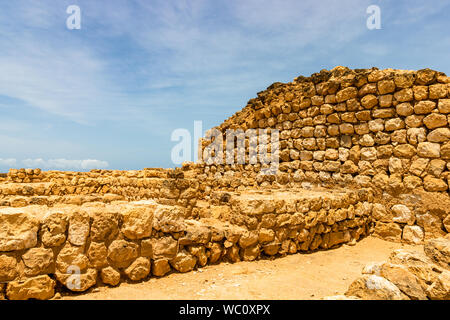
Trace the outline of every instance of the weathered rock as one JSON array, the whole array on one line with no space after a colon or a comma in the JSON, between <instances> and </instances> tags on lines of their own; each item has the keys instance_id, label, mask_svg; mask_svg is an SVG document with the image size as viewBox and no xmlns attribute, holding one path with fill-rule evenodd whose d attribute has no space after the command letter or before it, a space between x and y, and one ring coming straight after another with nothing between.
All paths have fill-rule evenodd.
<instances>
[{"instance_id":1,"label":"weathered rock","mask_svg":"<svg viewBox=\"0 0 450 320\"><path fill-rule=\"evenodd\" d=\"M165 275L172 270L171 269L168 259L155 259L157 260L153 260L152 265L151 271L154 276L161 277Z\"/></svg>"},{"instance_id":2,"label":"weathered rock","mask_svg":"<svg viewBox=\"0 0 450 320\"><path fill-rule=\"evenodd\" d=\"M409 300L409 298L399 290L399 288L393 284L393 283L382 277L374 275L366 275L359 278L352 283L349 288L345 294L347 296L355 296L360 298L364 300Z\"/></svg>"},{"instance_id":3,"label":"weathered rock","mask_svg":"<svg viewBox=\"0 0 450 320\"><path fill-rule=\"evenodd\" d=\"M6 284L2 283L0 283L0 301L6 300L6 294L5 292Z\"/></svg>"},{"instance_id":4,"label":"weathered rock","mask_svg":"<svg viewBox=\"0 0 450 320\"><path fill-rule=\"evenodd\" d=\"M411 73L401 72L403 73L396 73L394 76L394 81L396 86L400 88L407 88L411 87L414 83L415 79L415 75Z\"/></svg>"},{"instance_id":5,"label":"weathered rock","mask_svg":"<svg viewBox=\"0 0 450 320\"><path fill-rule=\"evenodd\" d=\"M360 298L353 296L340 295L336 295L334 296L328 296L323 298L322 300L334 300L338 301L343 300L361 300Z\"/></svg>"},{"instance_id":6,"label":"weathered rock","mask_svg":"<svg viewBox=\"0 0 450 320\"><path fill-rule=\"evenodd\" d=\"M179 239L179 244L181 245L206 244L210 241L211 237L211 231L207 228L203 226L197 221L189 220L186 228L186 232L185 236Z\"/></svg>"},{"instance_id":7,"label":"weathered rock","mask_svg":"<svg viewBox=\"0 0 450 320\"><path fill-rule=\"evenodd\" d=\"M244 250L243 248L242 259L244 261L252 261L258 258L258 257L260 253L260 249L259 245L253 245L255 246L247 247Z\"/></svg>"},{"instance_id":8,"label":"weathered rock","mask_svg":"<svg viewBox=\"0 0 450 320\"><path fill-rule=\"evenodd\" d=\"M81 246L85 245L88 236L90 231L90 220L89 215L85 212L73 212L71 215L69 220L68 239L70 243L77 246Z\"/></svg>"},{"instance_id":9,"label":"weathered rock","mask_svg":"<svg viewBox=\"0 0 450 320\"><path fill-rule=\"evenodd\" d=\"M440 145L436 143L426 142L421 142L423 143L419 143L417 148L417 152L420 157L429 158L439 158L440 156Z\"/></svg>"},{"instance_id":10,"label":"weathered rock","mask_svg":"<svg viewBox=\"0 0 450 320\"><path fill-rule=\"evenodd\" d=\"M392 209L393 217L393 221L399 223L404 223L409 225L413 225L415 221L415 217L407 206L401 204L397 204L397 205L392 206L391 211Z\"/></svg>"},{"instance_id":11,"label":"weathered rock","mask_svg":"<svg viewBox=\"0 0 450 320\"><path fill-rule=\"evenodd\" d=\"M428 129L434 129L436 128L448 126L447 118L445 115L433 113L427 116L423 119L423 123L427 126Z\"/></svg>"},{"instance_id":12,"label":"weathered rock","mask_svg":"<svg viewBox=\"0 0 450 320\"><path fill-rule=\"evenodd\" d=\"M408 226L410 225L403 227L403 232L402 237L403 241L413 244L421 244L423 241L424 237L424 233L421 227L419 226Z\"/></svg>"},{"instance_id":13,"label":"weathered rock","mask_svg":"<svg viewBox=\"0 0 450 320\"><path fill-rule=\"evenodd\" d=\"M438 105L439 112L440 112L445 114L450 113L450 99L440 99Z\"/></svg>"},{"instance_id":14,"label":"weathered rock","mask_svg":"<svg viewBox=\"0 0 450 320\"><path fill-rule=\"evenodd\" d=\"M382 80L377 83L378 89L379 94L383 95L388 93L392 93L395 91L396 87L396 86L393 80Z\"/></svg>"},{"instance_id":15,"label":"weathered rock","mask_svg":"<svg viewBox=\"0 0 450 320\"><path fill-rule=\"evenodd\" d=\"M92 215L92 219L91 232L90 236L92 241L99 242L115 239L118 233L118 216L116 213L110 212L103 210L94 212Z\"/></svg>"},{"instance_id":16,"label":"weathered rock","mask_svg":"<svg viewBox=\"0 0 450 320\"><path fill-rule=\"evenodd\" d=\"M209 261L211 264L218 262L222 256L223 252L223 248L222 248L221 244L217 243L213 243L211 246L210 250L210 254Z\"/></svg>"},{"instance_id":17,"label":"weathered rock","mask_svg":"<svg viewBox=\"0 0 450 320\"><path fill-rule=\"evenodd\" d=\"M392 215L391 211L386 210L386 208L383 204L375 203L373 207L372 214L373 218L378 221L385 222L391 222L393 218Z\"/></svg>"},{"instance_id":18,"label":"weathered rock","mask_svg":"<svg viewBox=\"0 0 450 320\"><path fill-rule=\"evenodd\" d=\"M70 244L66 244L66 245L59 253L56 259L56 268L59 272L63 273L74 272L74 270L80 270L78 271L83 272L88 268L89 264L89 260L87 256L83 254L83 250L80 247L70 246Z\"/></svg>"},{"instance_id":19,"label":"weathered rock","mask_svg":"<svg viewBox=\"0 0 450 320\"><path fill-rule=\"evenodd\" d=\"M258 234L259 233L255 232L248 231L241 235L239 242L240 247L245 249L246 248L253 246L258 243Z\"/></svg>"},{"instance_id":20,"label":"weathered rock","mask_svg":"<svg viewBox=\"0 0 450 320\"><path fill-rule=\"evenodd\" d=\"M339 91L336 95L336 99L338 103L346 101L357 97L358 91L356 88L352 87L349 87Z\"/></svg>"},{"instance_id":21,"label":"weathered rock","mask_svg":"<svg viewBox=\"0 0 450 320\"><path fill-rule=\"evenodd\" d=\"M106 246L103 242L99 243L100 242L91 242L88 249L87 254L88 257L90 262L90 265L94 268L100 269L107 266L108 264L107 258L108 252L108 250Z\"/></svg>"},{"instance_id":22,"label":"weathered rock","mask_svg":"<svg viewBox=\"0 0 450 320\"><path fill-rule=\"evenodd\" d=\"M54 294L55 281L46 275L39 276L27 279L21 280L12 281L7 284L6 292L8 299L13 300L26 300L31 299L46 300L52 298Z\"/></svg>"},{"instance_id":23,"label":"weathered rock","mask_svg":"<svg viewBox=\"0 0 450 320\"><path fill-rule=\"evenodd\" d=\"M169 236L170 237L166 237L158 239L146 239L141 242L141 253L143 256L147 256L152 259L156 259L165 258L170 260L175 257L178 251L178 242Z\"/></svg>"},{"instance_id":24,"label":"weathered rock","mask_svg":"<svg viewBox=\"0 0 450 320\"><path fill-rule=\"evenodd\" d=\"M447 89L445 84L439 84L441 83L437 84L434 84L429 86L429 97L430 99L434 99L445 98L447 95Z\"/></svg>"},{"instance_id":25,"label":"weathered rock","mask_svg":"<svg viewBox=\"0 0 450 320\"><path fill-rule=\"evenodd\" d=\"M447 232L450 233L450 214L443 220L443 224Z\"/></svg>"},{"instance_id":26,"label":"weathered rock","mask_svg":"<svg viewBox=\"0 0 450 320\"><path fill-rule=\"evenodd\" d=\"M420 215L417 216L417 225L421 226L424 229L425 233L425 239L429 239L434 238L441 237L445 235L445 232L441 229L443 229L443 225L441 219L437 216L427 212L427 213Z\"/></svg>"},{"instance_id":27,"label":"weathered rock","mask_svg":"<svg viewBox=\"0 0 450 320\"><path fill-rule=\"evenodd\" d=\"M427 114L431 113L434 108L436 107L436 103L431 101L421 101L417 103L416 103L414 107L414 112L417 114Z\"/></svg>"},{"instance_id":28,"label":"weathered rock","mask_svg":"<svg viewBox=\"0 0 450 320\"><path fill-rule=\"evenodd\" d=\"M240 254L239 255L240 250L238 246L236 245L232 245L231 247L227 248L226 252L226 256L229 261L235 263L235 262L239 262L241 261Z\"/></svg>"},{"instance_id":29,"label":"weathered rock","mask_svg":"<svg viewBox=\"0 0 450 320\"><path fill-rule=\"evenodd\" d=\"M380 276L381 268L383 266L384 262L373 262L364 266L362 273L363 274L375 275Z\"/></svg>"},{"instance_id":30,"label":"weathered rock","mask_svg":"<svg viewBox=\"0 0 450 320\"><path fill-rule=\"evenodd\" d=\"M132 207L126 209L122 214L123 224L121 230L126 237L130 239L139 239L147 237L151 235L153 224L153 215L157 204L151 205Z\"/></svg>"},{"instance_id":31,"label":"weathered rock","mask_svg":"<svg viewBox=\"0 0 450 320\"><path fill-rule=\"evenodd\" d=\"M450 300L450 271L445 270L438 276L436 281L433 282L431 286L428 287L426 291L429 298L433 300Z\"/></svg>"},{"instance_id":32,"label":"weathered rock","mask_svg":"<svg viewBox=\"0 0 450 320\"><path fill-rule=\"evenodd\" d=\"M436 178L432 176L426 176L424 179L424 189L428 191L433 192L446 191L448 188L448 184L444 180Z\"/></svg>"},{"instance_id":33,"label":"weathered rock","mask_svg":"<svg viewBox=\"0 0 450 320\"><path fill-rule=\"evenodd\" d=\"M377 222L374 231L374 235L386 240L399 242L401 240L402 230L402 229L398 224L394 223L389 223Z\"/></svg>"},{"instance_id":34,"label":"weathered rock","mask_svg":"<svg viewBox=\"0 0 450 320\"><path fill-rule=\"evenodd\" d=\"M151 267L150 260L147 258L143 257L139 257L127 268L124 270L125 274L129 277L130 280L134 281L138 281L143 279L147 277L150 272Z\"/></svg>"},{"instance_id":35,"label":"weathered rock","mask_svg":"<svg viewBox=\"0 0 450 320\"><path fill-rule=\"evenodd\" d=\"M420 280L423 288L425 288L427 283L431 283L435 281L440 272L433 263L431 259L424 254L413 250L397 249L392 252L389 259L391 263L395 264L399 264L404 266Z\"/></svg>"},{"instance_id":36,"label":"weathered rock","mask_svg":"<svg viewBox=\"0 0 450 320\"><path fill-rule=\"evenodd\" d=\"M17 261L15 257L2 254L0 256L0 283L10 281L14 279L15 279L18 274L18 266Z\"/></svg>"},{"instance_id":37,"label":"weathered rock","mask_svg":"<svg viewBox=\"0 0 450 320\"><path fill-rule=\"evenodd\" d=\"M413 114L414 110L413 105L412 107L411 103L401 103L396 106L396 111L398 115L403 116L409 116Z\"/></svg>"},{"instance_id":38,"label":"weathered rock","mask_svg":"<svg viewBox=\"0 0 450 320\"><path fill-rule=\"evenodd\" d=\"M63 245L66 240L66 232L68 224L68 216L61 212L54 212L46 216L41 227L42 240L43 244L47 247L55 247Z\"/></svg>"},{"instance_id":39,"label":"weathered rock","mask_svg":"<svg viewBox=\"0 0 450 320\"><path fill-rule=\"evenodd\" d=\"M400 102L405 102L412 101L413 99L413 92L411 88L407 88L396 92L394 95L395 100L396 100Z\"/></svg>"},{"instance_id":40,"label":"weathered rock","mask_svg":"<svg viewBox=\"0 0 450 320\"><path fill-rule=\"evenodd\" d=\"M158 205L155 210L154 215L153 224L153 228L159 231L165 232L166 233L183 231L185 227L184 219L182 209L179 207L168 206Z\"/></svg>"},{"instance_id":41,"label":"weathered rock","mask_svg":"<svg viewBox=\"0 0 450 320\"><path fill-rule=\"evenodd\" d=\"M275 234L273 230L271 229L260 228L258 238L259 243L267 243L273 241L275 237Z\"/></svg>"},{"instance_id":42,"label":"weathered rock","mask_svg":"<svg viewBox=\"0 0 450 320\"><path fill-rule=\"evenodd\" d=\"M276 255L278 252L280 248L280 244L276 242L272 242L263 246L264 253L270 256Z\"/></svg>"},{"instance_id":43,"label":"weathered rock","mask_svg":"<svg viewBox=\"0 0 450 320\"><path fill-rule=\"evenodd\" d=\"M78 269L73 268L69 268L66 273L56 271L55 275L57 280L67 288L72 291L77 292L83 292L94 286L96 284L97 274L97 270L92 268L87 269L86 272L80 273Z\"/></svg>"},{"instance_id":44,"label":"weathered rock","mask_svg":"<svg viewBox=\"0 0 450 320\"><path fill-rule=\"evenodd\" d=\"M332 232L329 234L328 247L330 248L337 245L351 241L350 240L350 234L347 232Z\"/></svg>"},{"instance_id":45,"label":"weathered rock","mask_svg":"<svg viewBox=\"0 0 450 320\"><path fill-rule=\"evenodd\" d=\"M101 278L103 283L113 286L119 285L121 276L119 272L113 268L109 266L101 270Z\"/></svg>"}]
</instances>

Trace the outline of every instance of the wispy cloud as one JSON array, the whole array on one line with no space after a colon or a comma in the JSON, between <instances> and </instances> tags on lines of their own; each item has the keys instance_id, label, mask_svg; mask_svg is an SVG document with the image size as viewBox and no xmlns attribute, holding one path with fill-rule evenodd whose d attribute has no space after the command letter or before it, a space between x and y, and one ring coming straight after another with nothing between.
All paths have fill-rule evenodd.
<instances>
[{"instance_id":1,"label":"wispy cloud","mask_svg":"<svg viewBox=\"0 0 450 320\"><path fill-rule=\"evenodd\" d=\"M38 159L26 159L21 162L28 168L38 168L52 169L75 170L98 169L104 169L110 166L108 163L109 162L92 159L81 160L53 159L45 160L40 158Z\"/></svg>"},{"instance_id":2,"label":"wispy cloud","mask_svg":"<svg viewBox=\"0 0 450 320\"><path fill-rule=\"evenodd\" d=\"M17 160L12 158L8 159L1 159L0 157L0 167L15 167L17 164Z\"/></svg>"}]
</instances>

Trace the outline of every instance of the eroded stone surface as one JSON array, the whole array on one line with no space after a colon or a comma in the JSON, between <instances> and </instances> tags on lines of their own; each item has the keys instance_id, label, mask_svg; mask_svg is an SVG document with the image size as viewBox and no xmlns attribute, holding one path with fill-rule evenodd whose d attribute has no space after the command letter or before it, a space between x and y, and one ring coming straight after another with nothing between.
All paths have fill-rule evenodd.
<instances>
[{"instance_id":1,"label":"eroded stone surface","mask_svg":"<svg viewBox=\"0 0 450 320\"><path fill-rule=\"evenodd\" d=\"M156 205L147 205L145 206L140 206L127 208L122 214L123 223L122 227L122 231L125 236L130 239L139 239L147 237L151 235L153 224L153 216Z\"/></svg>"},{"instance_id":2,"label":"eroded stone surface","mask_svg":"<svg viewBox=\"0 0 450 320\"><path fill-rule=\"evenodd\" d=\"M416 71L367 69L359 70L338 67L307 77L299 77L289 84L275 83L249 101L246 107L217 127L226 139L226 129L278 129L280 134L279 165L276 174L262 174L260 164L215 164L210 157L203 163L185 163L177 169L146 169L133 171L95 170L88 172L63 172L34 169L11 169L7 175L0 175L0 278L14 280L20 277L54 273L63 285L77 269L80 273L79 291L86 290L102 278L104 283L115 285L122 279L141 279L143 274L161 276L173 271L186 272L212 263L245 261L334 248L343 244L354 245L363 237L372 234L385 240L418 244L447 234L450 230L448 185L450 174L449 88L450 79L441 73L428 69ZM418 289L404 284L415 276L431 297L444 297L445 279L442 270L447 268L445 245L439 241L426 244L426 255L404 252L393 253L390 263L404 266L390 269L389 278L405 291ZM200 151L206 151L210 141L202 138ZM413 299L424 298L417 292L409 293ZM371 275L380 275L381 269L376 269Z\"/></svg>"},{"instance_id":3,"label":"eroded stone surface","mask_svg":"<svg viewBox=\"0 0 450 320\"><path fill-rule=\"evenodd\" d=\"M46 275L43 275L23 280L12 281L7 284L6 293L8 299L13 300L26 300L31 299L46 300L52 298L54 294L55 281Z\"/></svg>"},{"instance_id":4,"label":"eroded stone surface","mask_svg":"<svg viewBox=\"0 0 450 320\"><path fill-rule=\"evenodd\" d=\"M393 283L382 277L374 275L366 275L354 281L350 286L346 294L348 296L355 296L360 298L364 300L409 300L407 296L400 291L398 287L393 284Z\"/></svg>"},{"instance_id":5,"label":"eroded stone surface","mask_svg":"<svg viewBox=\"0 0 450 320\"><path fill-rule=\"evenodd\" d=\"M37 234L39 227L39 220L27 213L20 212L20 210L10 209L0 209L0 251L13 251L31 248L37 245Z\"/></svg>"},{"instance_id":6,"label":"eroded stone surface","mask_svg":"<svg viewBox=\"0 0 450 320\"><path fill-rule=\"evenodd\" d=\"M398 249L393 251L388 262L379 262L370 264L364 267L363 272L364 275L353 282L346 293L349 296L356 296L362 299L402 300L406 299L419 300L448 300L450 297L450 274L447 261L448 246L450 243L450 237L434 239L427 241L424 246L425 254L421 252L413 250Z\"/></svg>"}]
</instances>

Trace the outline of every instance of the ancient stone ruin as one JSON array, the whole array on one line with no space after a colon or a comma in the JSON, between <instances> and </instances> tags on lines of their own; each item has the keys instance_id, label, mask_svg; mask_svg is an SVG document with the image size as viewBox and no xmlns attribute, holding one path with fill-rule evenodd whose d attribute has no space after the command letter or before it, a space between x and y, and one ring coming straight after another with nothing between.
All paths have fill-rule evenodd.
<instances>
[{"instance_id":1,"label":"ancient stone ruin","mask_svg":"<svg viewBox=\"0 0 450 320\"><path fill-rule=\"evenodd\" d=\"M10 170L8 174L0 175L0 299L50 299L58 292L82 292L99 285L115 286L124 281L134 282L175 272L186 272L223 261L238 262L334 248L343 244L355 245L361 238L371 235L391 241L419 244L440 241L432 255L440 255L440 268L434 268L435 277L420 278L424 273L415 273L418 285L410 296L388 279L382 278L374 271L349 289L348 295L369 298L374 296L358 294L369 282L395 290L385 298L449 298L449 265L450 199L448 194L450 174L450 78L442 73L427 69L415 71L367 69L353 70L337 67L330 71L324 70L309 77L299 77L289 84L275 83L248 102L247 106L215 129L226 139L226 130L238 130L267 129L279 132L277 171L269 175L262 171L268 164L254 163L245 155L245 162L216 161L204 156L199 163L186 163L175 169L145 169L138 171L94 170L87 172L64 172L35 169ZM236 146L236 155L223 155L232 160L239 154L251 154L253 143L246 137L244 145ZM214 139L202 139L201 153L206 154L210 145L218 138L217 134ZM392 274L393 268L385 267L384 274ZM433 268L422 258L425 268ZM269 153L276 150L269 142Z\"/></svg>"}]
</instances>

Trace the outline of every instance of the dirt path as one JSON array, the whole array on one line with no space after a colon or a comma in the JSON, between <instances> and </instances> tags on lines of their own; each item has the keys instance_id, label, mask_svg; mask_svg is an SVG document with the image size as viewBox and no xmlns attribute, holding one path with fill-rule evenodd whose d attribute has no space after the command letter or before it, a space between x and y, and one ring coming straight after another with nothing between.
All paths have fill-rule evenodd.
<instances>
[{"instance_id":1,"label":"dirt path","mask_svg":"<svg viewBox=\"0 0 450 320\"><path fill-rule=\"evenodd\" d=\"M325 296L343 294L354 279L360 275L363 266L370 262L386 260L392 251L399 248L416 248L421 251L421 246L411 246L388 242L375 238L369 237L359 242L354 246L343 246L333 250L317 252L312 254L296 254L273 260L263 260L252 262L242 262L234 264L223 263L218 265L208 266L197 271L184 274L175 273L159 279L153 278L145 282L134 284L123 283L116 288L102 287L93 292L77 296L66 296L62 299L190 299L194 300L203 299L319 299Z\"/></svg>"}]
</instances>

